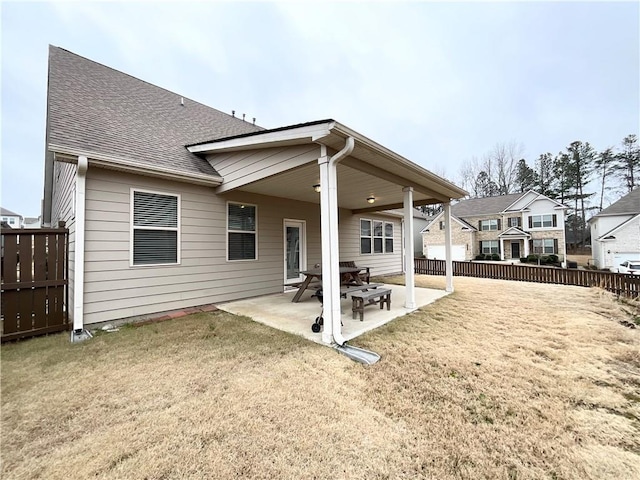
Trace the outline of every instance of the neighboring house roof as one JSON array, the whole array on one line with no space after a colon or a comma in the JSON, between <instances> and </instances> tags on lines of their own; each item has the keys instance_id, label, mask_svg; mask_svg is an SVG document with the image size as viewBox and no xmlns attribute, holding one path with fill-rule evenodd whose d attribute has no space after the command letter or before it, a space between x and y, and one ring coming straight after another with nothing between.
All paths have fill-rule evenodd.
<instances>
[{"instance_id":1,"label":"neighboring house roof","mask_svg":"<svg viewBox=\"0 0 640 480\"><path fill-rule=\"evenodd\" d=\"M260 127L88 59L58 47L50 46L47 125L47 148L57 152L89 156L93 153L129 160L152 166L217 177L217 173L207 161L188 151L186 145L208 140L260 131Z\"/></svg>"},{"instance_id":2,"label":"neighboring house roof","mask_svg":"<svg viewBox=\"0 0 640 480\"><path fill-rule=\"evenodd\" d=\"M497 196L480 198L464 199L452 206L452 215L459 217L463 217L484 215L497 214L502 212L525 194L522 193Z\"/></svg>"},{"instance_id":3,"label":"neighboring house roof","mask_svg":"<svg viewBox=\"0 0 640 480\"><path fill-rule=\"evenodd\" d=\"M633 214L640 214L640 186L628 194L624 196L614 203L591 218L593 219L602 216L616 215Z\"/></svg>"},{"instance_id":4,"label":"neighboring house roof","mask_svg":"<svg viewBox=\"0 0 640 480\"><path fill-rule=\"evenodd\" d=\"M0 212L2 216L11 216L18 217L22 218L22 216L16 213L2 207L0 207Z\"/></svg>"}]
</instances>

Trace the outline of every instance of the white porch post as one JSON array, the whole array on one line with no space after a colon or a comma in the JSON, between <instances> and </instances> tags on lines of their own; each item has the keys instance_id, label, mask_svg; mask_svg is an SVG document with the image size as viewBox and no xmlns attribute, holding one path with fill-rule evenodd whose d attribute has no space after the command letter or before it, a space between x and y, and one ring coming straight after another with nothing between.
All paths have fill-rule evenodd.
<instances>
[{"instance_id":1,"label":"white porch post","mask_svg":"<svg viewBox=\"0 0 640 480\"><path fill-rule=\"evenodd\" d=\"M332 184L332 178L329 160L325 147L321 145L322 155L318 160L320 171L320 183L321 187L320 196L321 226L322 269L323 307L323 315L324 319L323 326L322 341L330 345L333 341L333 315L340 317L339 271L336 270L334 279L333 270L334 258L337 267L339 259L337 240L334 248L331 232L338 229L337 212L332 212L332 196L337 197L337 184Z\"/></svg>"},{"instance_id":2,"label":"white porch post","mask_svg":"<svg viewBox=\"0 0 640 480\"><path fill-rule=\"evenodd\" d=\"M415 292L414 241L413 214L413 187L403 187L404 197L404 208L405 240L404 244L405 248L405 285L406 293L405 308L411 309L415 309Z\"/></svg>"},{"instance_id":3,"label":"white porch post","mask_svg":"<svg viewBox=\"0 0 640 480\"><path fill-rule=\"evenodd\" d=\"M445 240L445 266L446 286L445 288L446 292L453 292L454 290L453 286L452 261L452 249L451 226L451 201L444 203Z\"/></svg>"},{"instance_id":4,"label":"white porch post","mask_svg":"<svg viewBox=\"0 0 640 480\"><path fill-rule=\"evenodd\" d=\"M337 191L337 163L353 151L356 140L352 137L347 137L344 148L331 157L327 156L327 149L325 145L321 145L321 155L319 159L321 193L320 198L321 224L322 266L323 310L324 319L322 339L324 343L343 345L345 341L341 331L340 279L339 266L338 204Z\"/></svg>"},{"instance_id":5,"label":"white porch post","mask_svg":"<svg viewBox=\"0 0 640 480\"><path fill-rule=\"evenodd\" d=\"M529 253L529 242L527 238L524 238L523 242L524 244L524 257L528 257Z\"/></svg>"},{"instance_id":6,"label":"white porch post","mask_svg":"<svg viewBox=\"0 0 640 480\"><path fill-rule=\"evenodd\" d=\"M499 238L500 250L500 256L501 260L505 260L504 243L504 238L502 237Z\"/></svg>"}]
</instances>

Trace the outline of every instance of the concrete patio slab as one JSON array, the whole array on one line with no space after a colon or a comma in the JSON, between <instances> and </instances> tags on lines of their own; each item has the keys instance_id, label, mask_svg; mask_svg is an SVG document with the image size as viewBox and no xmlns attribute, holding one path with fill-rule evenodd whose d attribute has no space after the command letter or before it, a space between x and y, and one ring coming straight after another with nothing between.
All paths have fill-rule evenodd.
<instances>
[{"instance_id":1,"label":"concrete patio slab","mask_svg":"<svg viewBox=\"0 0 640 480\"><path fill-rule=\"evenodd\" d=\"M313 333L311 327L315 320L321 313L322 305L315 297L311 297L312 291L305 292L299 303L291 303L296 290L292 290L284 293L251 298L217 305L219 309L233 314L246 316L258 322L274 328L298 335L315 342L323 344L320 333ZM392 290L391 308L388 312L385 307L382 311L377 304L366 306L364 312L364 321L352 318L352 300L349 296L341 301L342 321L343 325L342 330L343 337L348 340L358 337L366 332L379 327L414 310L405 308L405 287L400 285L383 285ZM448 294L443 290L420 288L415 288L415 297L416 309L434 302Z\"/></svg>"}]
</instances>

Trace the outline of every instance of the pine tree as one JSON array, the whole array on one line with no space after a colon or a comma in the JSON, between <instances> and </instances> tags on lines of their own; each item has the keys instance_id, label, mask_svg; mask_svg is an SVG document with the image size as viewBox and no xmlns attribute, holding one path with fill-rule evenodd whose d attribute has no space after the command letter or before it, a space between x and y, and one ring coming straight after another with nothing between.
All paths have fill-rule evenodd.
<instances>
[{"instance_id":1,"label":"pine tree","mask_svg":"<svg viewBox=\"0 0 640 480\"><path fill-rule=\"evenodd\" d=\"M608 188L606 184L607 179L615 172L615 162L616 158L613 152L612 148L607 148L596 157L594 164L600 179L600 199L598 209L600 212L603 208L605 192Z\"/></svg>"},{"instance_id":2,"label":"pine tree","mask_svg":"<svg viewBox=\"0 0 640 480\"><path fill-rule=\"evenodd\" d=\"M535 189L537 182L537 176L535 171L527 164L525 159L520 159L517 164L516 170L515 187L515 192L521 193L525 192L531 189Z\"/></svg>"},{"instance_id":3,"label":"pine tree","mask_svg":"<svg viewBox=\"0 0 640 480\"><path fill-rule=\"evenodd\" d=\"M544 153L546 154L541 154L535 163L536 173L536 180L535 189L537 192L549 197L554 198L556 193L553 187L554 181L554 159L551 153Z\"/></svg>"},{"instance_id":4,"label":"pine tree","mask_svg":"<svg viewBox=\"0 0 640 480\"><path fill-rule=\"evenodd\" d=\"M640 148L638 145L638 139L636 135L632 134L624 138L622 144L623 150L616 156L617 164L615 169L618 177L622 179L626 188L626 193L630 192L640 185Z\"/></svg>"}]
</instances>

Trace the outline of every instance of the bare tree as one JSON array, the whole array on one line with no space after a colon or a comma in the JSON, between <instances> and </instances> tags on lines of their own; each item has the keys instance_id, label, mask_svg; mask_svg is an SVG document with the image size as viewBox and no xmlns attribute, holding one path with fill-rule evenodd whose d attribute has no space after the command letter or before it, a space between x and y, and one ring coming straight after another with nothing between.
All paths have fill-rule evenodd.
<instances>
[{"instance_id":1,"label":"bare tree","mask_svg":"<svg viewBox=\"0 0 640 480\"><path fill-rule=\"evenodd\" d=\"M480 159L473 157L464 163L460 171L460 176L463 187L469 191L472 197L498 195L512 193L517 189L518 169L518 163L522 156L523 146L514 142L507 143L498 143Z\"/></svg>"}]
</instances>

